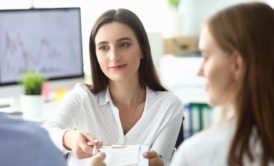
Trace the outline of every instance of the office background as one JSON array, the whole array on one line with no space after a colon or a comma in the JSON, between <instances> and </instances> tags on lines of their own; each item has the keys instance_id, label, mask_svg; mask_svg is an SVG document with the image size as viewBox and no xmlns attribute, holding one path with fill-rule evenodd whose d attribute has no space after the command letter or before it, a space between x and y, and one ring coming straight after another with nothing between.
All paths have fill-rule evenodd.
<instances>
[{"instance_id":1,"label":"office background","mask_svg":"<svg viewBox=\"0 0 274 166\"><path fill-rule=\"evenodd\" d=\"M38 8L65 7L81 7L83 53L84 61L84 70L86 77L86 81L90 81L90 74L88 48L89 37L92 26L96 18L106 10L113 8L128 8L137 14L142 21L149 35L154 60L161 79L165 85L185 102L203 103L206 102L206 95L203 86L203 79L195 75L201 59L197 48L197 42L202 23L204 19L216 11L230 5L241 2L249 2L255 0L181 0L180 4L176 12L178 18L175 25L173 21L174 17L174 12L168 5L166 0L81 0L8 0L10 1L0 0L0 9L24 9L33 7ZM167 52L166 44L166 40L175 38L177 37L181 38L178 40L185 44L186 42L187 49L183 50ZM0 87L0 92L13 94L12 91L18 91L18 86L17 89L6 87ZM195 131L200 130L202 126L207 126L209 122L194 122L200 125L200 127L194 124ZM274 6L274 0L260 0L273 6ZM71 83L70 87L79 80L75 80ZM58 85L64 85L68 82L62 82ZM198 110L197 116L203 116ZM209 107L205 106L207 112ZM0 100L4 100L2 99L0 93ZM190 125L189 127L194 127Z\"/></svg>"}]
</instances>

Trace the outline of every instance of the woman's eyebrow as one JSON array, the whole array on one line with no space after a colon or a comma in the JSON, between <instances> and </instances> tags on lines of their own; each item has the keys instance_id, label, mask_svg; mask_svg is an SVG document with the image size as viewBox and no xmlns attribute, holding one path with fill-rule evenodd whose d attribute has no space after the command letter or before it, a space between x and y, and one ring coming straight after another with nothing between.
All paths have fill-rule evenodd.
<instances>
[{"instance_id":1,"label":"woman's eyebrow","mask_svg":"<svg viewBox=\"0 0 274 166\"><path fill-rule=\"evenodd\" d=\"M120 39L116 40L116 42L127 41L132 41L132 39L128 37L121 37L123 38L118 38ZM102 45L110 43L107 41L101 41L95 44L98 45Z\"/></svg>"},{"instance_id":2,"label":"woman's eyebrow","mask_svg":"<svg viewBox=\"0 0 274 166\"><path fill-rule=\"evenodd\" d=\"M106 41L101 41L96 44L97 45L101 45L108 44L108 42Z\"/></svg>"},{"instance_id":3,"label":"woman's eyebrow","mask_svg":"<svg viewBox=\"0 0 274 166\"><path fill-rule=\"evenodd\" d=\"M121 37L123 38L119 38L116 42L126 41L124 40L128 41L126 40L131 41L132 41L132 39L128 37Z\"/></svg>"}]
</instances>

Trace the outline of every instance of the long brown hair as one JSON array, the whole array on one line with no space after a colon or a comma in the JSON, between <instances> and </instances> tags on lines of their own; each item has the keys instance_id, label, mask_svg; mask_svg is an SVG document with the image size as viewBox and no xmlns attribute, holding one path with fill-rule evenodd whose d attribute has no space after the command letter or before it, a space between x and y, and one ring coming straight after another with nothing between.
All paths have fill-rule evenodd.
<instances>
[{"instance_id":1,"label":"long brown hair","mask_svg":"<svg viewBox=\"0 0 274 166\"><path fill-rule=\"evenodd\" d=\"M91 66L92 80L93 84L90 88L93 93L97 93L101 91L106 89L108 85L108 78L104 74L101 69L98 62L96 55L95 41L94 40L97 33L101 26L108 23L114 22L119 22L127 25L133 30L138 41L143 54L138 72L139 72L139 82L142 87L147 86L153 90L160 91L167 91L161 84L156 72L152 59L151 51L149 42L147 34L143 25L137 15L130 11L126 9L118 9L116 10L112 9L103 13L96 21L93 27L91 32L89 45Z\"/></svg>"},{"instance_id":2,"label":"long brown hair","mask_svg":"<svg viewBox=\"0 0 274 166\"><path fill-rule=\"evenodd\" d=\"M274 161L274 35L274 10L266 4L258 2L254 2L252 3L244 3L232 6L220 11L208 19L207 24L211 33L216 41L223 50L230 53L237 51L242 58L243 64L243 71L241 77L237 82L233 93L235 97L234 100L236 111L235 110L237 124L235 134L233 138L228 157L228 165L243 165L243 158L246 154L251 162L255 159L250 148L252 143L250 139L255 128L258 134L257 139L261 141L262 149L262 154L261 165L266 166L270 161Z\"/></svg>"}]
</instances>

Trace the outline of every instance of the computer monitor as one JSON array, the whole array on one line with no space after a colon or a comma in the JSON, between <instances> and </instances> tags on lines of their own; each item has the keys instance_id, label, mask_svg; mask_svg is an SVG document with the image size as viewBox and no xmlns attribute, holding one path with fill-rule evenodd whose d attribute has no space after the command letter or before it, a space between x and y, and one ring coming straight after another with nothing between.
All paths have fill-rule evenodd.
<instances>
[{"instance_id":1,"label":"computer monitor","mask_svg":"<svg viewBox=\"0 0 274 166\"><path fill-rule=\"evenodd\" d=\"M58 80L66 86L66 81L72 80L74 84L76 79L83 79L84 75L83 68L83 61L81 27L81 17L80 8L76 7L71 7L69 8L56 8L28 9L0 10L0 91L0 97L14 95L18 95L23 92L17 87L23 73L30 70L33 71L38 71L48 80L54 83L54 80Z\"/></svg>"}]
</instances>

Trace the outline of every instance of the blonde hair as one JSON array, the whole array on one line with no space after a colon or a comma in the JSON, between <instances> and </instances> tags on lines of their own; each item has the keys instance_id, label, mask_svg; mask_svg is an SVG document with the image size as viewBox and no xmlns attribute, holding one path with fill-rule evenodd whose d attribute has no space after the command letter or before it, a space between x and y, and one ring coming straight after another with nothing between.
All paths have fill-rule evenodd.
<instances>
[{"instance_id":1,"label":"blonde hair","mask_svg":"<svg viewBox=\"0 0 274 166\"><path fill-rule=\"evenodd\" d=\"M252 3L244 3L232 6L220 11L208 19L207 22L208 27L213 37L219 46L225 51L229 53L236 51L238 52L242 59L243 65L243 71L241 77L236 82L231 92L231 96L233 97L233 103L235 107L236 127L235 135L234 135L228 156L228 165L243 165L243 156L247 155L250 161L255 160L250 149L252 132L255 128L258 134L257 137L261 141L262 147L262 161L261 165L266 166L270 161L274 161L274 89L274 39L273 35L274 25L274 10L266 4L258 2L254 2Z\"/></svg>"}]
</instances>

